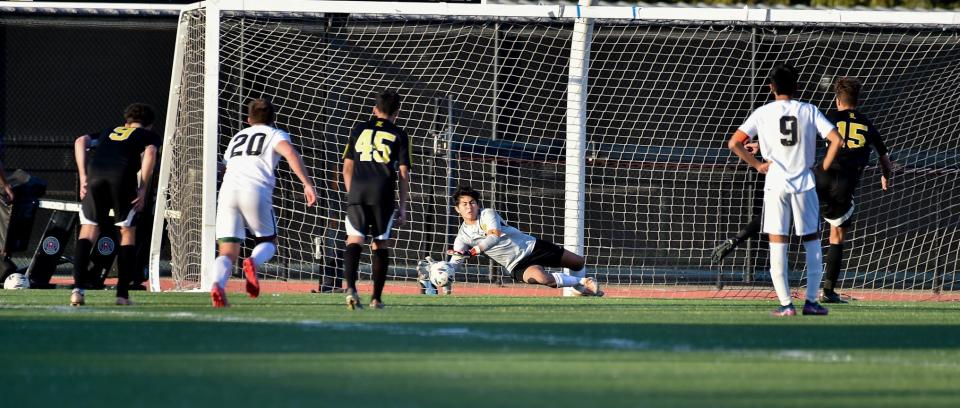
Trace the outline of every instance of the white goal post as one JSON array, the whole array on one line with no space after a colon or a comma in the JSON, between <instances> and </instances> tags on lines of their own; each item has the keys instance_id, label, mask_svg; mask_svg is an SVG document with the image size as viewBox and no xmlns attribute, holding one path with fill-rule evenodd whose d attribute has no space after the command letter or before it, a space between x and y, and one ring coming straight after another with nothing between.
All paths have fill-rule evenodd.
<instances>
[{"instance_id":1,"label":"white goal post","mask_svg":"<svg viewBox=\"0 0 960 408\"><path fill-rule=\"evenodd\" d=\"M753 212L757 177L725 149L725 141L747 114L767 100L763 79L775 62L790 61L802 71L800 99L831 110L833 78L852 75L864 81L863 108L881 129L897 163L903 166L892 192L878 191L876 167L868 167L857 196L857 211L841 288L954 290L958 285L960 134L960 96L960 13L892 11L469 4L267 0L222 0L188 5L181 13L161 167L158 212L167 220L174 290L208 289L215 251L216 164L229 137L244 126L246 100L269 96L279 108L277 125L289 131L314 176L321 200L318 208L305 208L295 176L282 164L274 201L280 227L278 256L262 270L266 278L291 283L316 281L337 271L343 237L339 158L351 126L369 114L372 93L390 86L405 96L399 122L415 140L410 223L397 231L388 283L403 291L415 287L415 264L426 255L441 255L459 225L449 210L449 192L459 183L472 183L511 225L587 256L588 272L613 289L607 293L629 296L648 286L678 291L722 284L734 296L765 280L765 246L752 244L717 266L708 259L713 246L738 230ZM456 282L480 293L530 293L496 268L473 264ZM156 222L151 259L151 289L159 290L162 222ZM804 264L793 258L793 270Z\"/></svg>"}]
</instances>

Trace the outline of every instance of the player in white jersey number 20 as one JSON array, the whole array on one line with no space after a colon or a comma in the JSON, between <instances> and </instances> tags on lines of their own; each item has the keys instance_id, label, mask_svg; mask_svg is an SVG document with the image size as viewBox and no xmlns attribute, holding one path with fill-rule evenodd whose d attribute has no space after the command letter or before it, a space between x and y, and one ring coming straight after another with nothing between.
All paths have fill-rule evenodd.
<instances>
[{"instance_id":1,"label":"player in white jersey number 20","mask_svg":"<svg viewBox=\"0 0 960 408\"><path fill-rule=\"evenodd\" d=\"M839 151L841 139L834 125L813 105L791 99L797 89L798 73L793 67L780 63L771 71L769 87L776 99L755 110L735 132L728 142L728 147L745 162L765 176L762 218L762 232L769 234L771 278L781 306L773 312L773 316L791 316L797 314L791 299L787 274L787 258L791 221L796 235L801 236L806 254L807 274L806 301L803 310L803 315L825 315L829 312L816 301L823 272L819 235L819 204L812 168L815 164L816 141L818 134L830 142L822 167L828 169ZM743 144L756 136L759 140L762 162L747 151Z\"/></svg>"},{"instance_id":2,"label":"player in white jersey number 20","mask_svg":"<svg viewBox=\"0 0 960 408\"><path fill-rule=\"evenodd\" d=\"M299 153L291 143L287 133L272 126L276 111L269 101L257 98L248 105L248 122L251 126L242 130L231 139L224 154L225 173L218 198L216 225L219 254L214 263L216 276L211 291L213 307L228 307L225 290L233 266L238 260L241 244L245 238L245 228L251 231L257 244L243 263L247 294L254 299L259 295L260 289L257 277L257 268L272 258L276 251L276 222L273 211L272 197L276 180L274 173L281 157L286 159L291 169L303 184L303 192L307 206L313 206L316 201L316 195L313 183Z\"/></svg>"}]
</instances>

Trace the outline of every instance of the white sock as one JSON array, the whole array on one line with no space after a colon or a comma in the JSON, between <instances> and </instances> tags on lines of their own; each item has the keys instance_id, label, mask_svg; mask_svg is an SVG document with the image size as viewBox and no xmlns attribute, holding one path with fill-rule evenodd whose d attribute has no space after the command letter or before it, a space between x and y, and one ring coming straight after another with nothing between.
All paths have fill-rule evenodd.
<instances>
[{"instance_id":1,"label":"white sock","mask_svg":"<svg viewBox=\"0 0 960 408\"><path fill-rule=\"evenodd\" d=\"M276 245L272 242L262 242L254 247L251 254L250 258L254 260L255 265L258 267L262 265L268 261L273 257L276 252Z\"/></svg>"},{"instance_id":2,"label":"white sock","mask_svg":"<svg viewBox=\"0 0 960 408\"><path fill-rule=\"evenodd\" d=\"M807 275L807 284L806 297L808 302L816 302L823 274L822 253L819 239L807 241L803 243L806 255Z\"/></svg>"},{"instance_id":3,"label":"white sock","mask_svg":"<svg viewBox=\"0 0 960 408\"><path fill-rule=\"evenodd\" d=\"M783 243L773 243L769 243L770 253L770 273L773 284L781 306L786 306L792 304L787 273L788 251L789 244Z\"/></svg>"},{"instance_id":4,"label":"white sock","mask_svg":"<svg viewBox=\"0 0 960 408\"><path fill-rule=\"evenodd\" d=\"M579 284L580 278L572 275L568 275L563 273L551 273L558 287L562 288L575 286L575 285Z\"/></svg>"},{"instance_id":5,"label":"white sock","mask_svg":"<svg viewBox=\"0 0 960 408\"><path fill-rule=\"evenodd\" d=\"M581 270L577 271L571 271L568 276L572 276L577 278L577 283L579 283L579 279L586 277L586 265ZM570 287L565 287L563 290L563 296L578 296L581 294Z\"/></svg>"},{"instance_id":6,"label":"white sock","mask_svg":"<svg viewBox=\"0 0 960 408\"><path fill-rule=\"evenodd\" d=\"M225 256L221 256L216 258L214 262L216 283L221 287L219 288L225 289L230 276L233 265L229 257Z\"/></svg>"}]
</instances>

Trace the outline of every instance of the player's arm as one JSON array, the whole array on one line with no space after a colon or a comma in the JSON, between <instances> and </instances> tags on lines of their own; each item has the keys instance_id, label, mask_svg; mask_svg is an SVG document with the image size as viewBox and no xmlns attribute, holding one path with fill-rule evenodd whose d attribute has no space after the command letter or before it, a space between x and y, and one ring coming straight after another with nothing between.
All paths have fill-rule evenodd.
<instances>
[{"instance_id":1,"label":"player's arm","mask_svg":"<svg viewBox=\"0 0 960 408\"><path fill-rule=\"evenodd\" d=\"M882 171L881 182L881 186L883 190L887 190L890 187L894 169L894 164L889 156L889 151L882 139L881 135L873 123L867 120L868 131L867 136L868 143L875 149L879 157L879 163Z\"/></svg>"},{"instance_id":2,"label":"player's arm","mask_svg":"<svg viewBox=\"0 0 960 408\"><path fill-rule=\"evenodd\" d=\"M91 139L90 135L80 135L75 141L74 147L75 153L75 159L78 171L80 186L80 200L85 197L87 189L87 172L86 170L87 150L90 145Z\"/></svg>"},{"instance_id":3,"label":"player's arm","mask_svg":"<svg viewBox=\"0 0 960 408\"><path fill-rule=\"evenodd\" d=\"M342 170L342 173L345 190L348 194L350 191L353 173L354 163L352 159L346 158L348 159L344 159Z\"/></svg>"},{"instance_id":4,"label":"player's arm","mask_svg":"<svg viewBox=\"0 0 960 408\"><path fill-rule=\"evenodd\" d=\"M404 165L399 165L399 204L397 222L398 226L402 226L406 219L406 210L409 193L410 177L410 171L408 166Z\"/></svg>"},{"instance_id":5,"label":"player's arm","mask_svg":"<svg viewBox=\"0 0 960 408\"><path fill-rule=\"evenodd\" d=\"M769 165L770 164L759 160L745 147L745 143L750 140L750 136L738 129L731 137L728 142L728 148L743 161L762 174L766 174Z\"/></svg>"},{"instance_id":6,"label":"player's arm","mask_svg":"<svg viewBox=\"0 0 960 408\"><path fill-rule=\"evenodd\" d=\"M406 219L406 211L409 194L409 188L411 173L412 157L411 159L412 147L412 140L402 129L399 133L398 142L395 146L397 149L397 164L399 176L399 194L398 225L402 226Z\"/></svg>"},{"instance_id":7,"label":"player's arm","mask_svg":"<svg viewBox=\"0 0 960 408\"><path fill-rule=\"evenodd\" d=\"M457 270L465 263L467 258L470 256L469 251L470 247L460 239L459 235L455 240L453 249L448 251L448 255L450 256L448 263L452 266Z\"/></svg>"},{"instance_id":8,"label":"player's arm","mask_svg":"<svg viewBox=\"0 0 960 408\"><path fill-rule=\"evenodd\" d=\"M881 180L881 186L883 190L887 190L891 186L891 182L894 168L893 163L889 157L889 154L884 154L880 156L879 161L882 173Z\"/></svg>"},{"instance_id":9,"label":"player's arm","mask_svg":"<svg viewBox=\"0 0 960 408\"><path fill-rule=\"evenodd\" d=\"M285 140L281 140L275 147L275 150L287 161L291 169L297 176L303 185L304 193L307 206L313 206L316 201L316 192L308 170L304 164L301 156L294 146Z\"/></svg>"},{"instance_id":10,"label":"player's arm","mask_svg":"<svg viewBox=\"0 0 960 408\"><path fill-rule=\"evenodd\" d=\"M476 256L485 252L497 244L502 238L502 233L499 229L501 220L498 214L493 209L489 209L481 212L479 223L485 227L485 237L468 251L471 255Z\"/></svg>"},{"instance_id":11,"label":"player's arm","mask_svg":"<svg viewBox=\"0 0 960 408\"><path fill-rule=\"evenodd\" d=\"M135 210L138 212L142 210L145 204L147 191L151 181L156 161L157 151L157 147L151 144L146 146L142 155L141 166L140 171L141 183L138 188L137 192L137 196L132 203Z\"/></svg>"},{"instance_id":12,"label":"player's arm","mask_svg":"<svg viewBox=\"0 0 960 408\"><path fill-rule=\"evenodd\" d=\"M5 200L8 202L12 202L14 198L14 194L12 188L9 183L4 173L3 168L4 167L2 162L0 162L0 183L2 183L2 188L6 196Z\"/></svg>"},{"instance_id":13,"label":"player's arm","mask_svg":"<svg viewBox=\"0 0 960 408\"><path fill-rule=\"evenodd\" d=\"M832 164L838 153L842 143L842 140L835 128L827 134L827 138L829 145L824 159L822 165L822 170L827 171Z\"/></svg>"}]
</instances>

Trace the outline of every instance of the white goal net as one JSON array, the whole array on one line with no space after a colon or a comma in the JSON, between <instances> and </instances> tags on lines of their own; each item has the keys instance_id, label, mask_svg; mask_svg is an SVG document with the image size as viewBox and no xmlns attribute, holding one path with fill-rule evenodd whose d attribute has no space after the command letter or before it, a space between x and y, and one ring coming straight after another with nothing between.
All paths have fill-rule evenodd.
<instances>
[{"instance_id":1,"label":"white goal net","mask_svg":"<svg viewBox=\"0 0 960 408\"><path fill-rule=\"evenodd\" d=\"M410 221L394 235L388 291L416 291L416 262L429 254L438 259L451 245L459 223L450 206L449 193L459 184L469 184L483 192L486 206L498 210L508 223L535 236L564 245L564 228L579 221L589 271L615 295L640 295L646 290L680 292L723 286L723 293L733 297L769 287L766 241L750 241L720 264L710 263L710 250L756 215L757 176L726 149L726 141L748 114L771 98L765 87L765 75L776 62L790 62L801 71L800 99L832 110L832 80L851 75L864 82L862 110L875 121L900 168L889 192L879 190L879 169L868 166L858 191L856 220L850 232L839 288L957 290L960 213L958 174L960 167L960 32L957 25L921 23L936 18L932 12L907 25L901 17L864 17L860 23L813 11L796 18L726 9L718 11L589 7L591 20L578 20L571 10L533 6L399 6L382 15L379 6L352 2L350 13L334 2L310 2L306 9L259 11L225 9L219 13L216 82L205 74L207 8L187 11L181 16L182 56L174 97L178 105L175 127L166 135L168 170L164 197L172 251L172 274L180 290L199 286L203 278L201 228L213 226L204 220L205 188L217 180L203 176L203 160L219 159L229 137L245 126L245 105L251 98L268 97L279 107L277 126L288 130L314 175L320 205L306 209L297 178L282 163L274 201L280 226L278 255L262 271L267 279L310 288L339 273L343 241L344 196L339 181L342 151L353 124L370 116L374 91L396 88L404 97L399 123L412 137L414 145ZM567 183L568 78L577 23L590 28L587 77L584 183ZM514 283L507 272L481 259L457 277L454 292L524 294L547 290ZM565 216L567 192L583 193L581 221ZM803 259L791 261L792 281L803 279ZM202 138L216 137L218 151L204 153ZM215 129L204 121L212 105L217 109ZM368 248L361 262L361 279L369 276ZM216 87L216 101L204 100L206 87Z\"/></svg>"}]
</instances>

